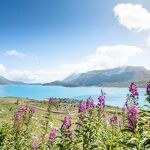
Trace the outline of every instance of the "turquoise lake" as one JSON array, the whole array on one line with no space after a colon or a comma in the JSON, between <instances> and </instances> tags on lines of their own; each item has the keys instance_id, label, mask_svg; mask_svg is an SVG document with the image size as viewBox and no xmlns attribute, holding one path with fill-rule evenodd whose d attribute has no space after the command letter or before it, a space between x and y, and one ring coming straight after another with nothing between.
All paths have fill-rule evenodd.
<instances>
[{"instance_id":1,"label":"turquoise lake","mask_svg":"<svg viewBox=\"0 0 150 150\"><path fill-rule=\"evenodd\" d=\"M95 103L98 101L97 98L101 93L101 88L106 94L106 103L107 105L116 106L122 107L123 106L126 99L126 96L128 92L128 88L116 88L94 87L68 87L54 86L50 86L32 85L13 85L5 86L1 85L0 88L0 97L14 96L19 97L26 97L39 100L45 98L53 97L60 98L67 98L84 99L84 100L88 98L90 95L94 99ZM139 92L140 94L139 98L139 102L141 106L145 104L145 101L144 101L146 97L145 94L145 89L143 88L139 88Z\"/></svg>"}]
</instances>

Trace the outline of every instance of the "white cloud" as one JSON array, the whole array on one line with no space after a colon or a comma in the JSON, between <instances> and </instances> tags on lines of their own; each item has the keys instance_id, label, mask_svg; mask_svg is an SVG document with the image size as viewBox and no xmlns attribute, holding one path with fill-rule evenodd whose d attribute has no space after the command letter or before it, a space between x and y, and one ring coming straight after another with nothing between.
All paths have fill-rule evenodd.
<instances>
[{"instance_id":1,"label":"white cloud","mask_svg":"<svg viewBox=\"0 0 150 150\"><path fill-rule=\"evenodd\" d=\"M62 65L62 68L65 70L67 70L79 72L85 72L91 70L106 69L121 66L126 65L128 64L128 60L133 56L140 52L142 52L142 48L141 50L140 48L135 46L121 45L117 45L113 46L102 46L98 47L95 53L88 56L80 63L76 64L70 64Z\"/></svg>"},{"instance_id":2,"label":"white cloud","mask_svg":"<svg viewBox=\"0 0 150 150\"><path fill-rule=\"evenodd\" d=\"M56 80L60 80L64 78L70 74L74 72L84 72L92 70L105 69L122 66L127 65L130 58L143 51L140 48L135 46L121 45L116 45L114 46L101 46L97 48L96 52L95 52L92 54L83 59L80 63L72 64L66 64L62 65L58 68L55 70L49 70L51 71L45 70L32 71L30 70L16 70L6 71L5 67L2 65L0 65L0 71L2 70L3 73L5 73L5 77L6 77L12 80L22 81L30 83L33 82L48 82Z\"/></svg>"},{"instance_id":3,"label":"white cloud","mask_svg":"<svg viewBox=\"0 0 150 150\"><path fill-rule=\"evenodd\" d=\"M150 35L147 39L147 43L150 47Z\"/></svg>"},{"instance_id":4,"label":"white cloud","mask_svg":"<svg viewBox=\"0 0 150 150\"><path fill-rule=\"evenodd\" d=\"M26 57L26 54L23 53L16 50L8 50L10 51L6 51L5 54L5 55L10 56L12 56L20 58Z\"/></svg>"},{"instance_id":5,"label":"white cloud","mask_svg":"<svg viewBox=\"0 0 150 150\"><path fill-rule=\"evenodd\" d=\"M0 75L5 75L6 74L6 70L3 64L0 64Z\"/></svg>"},{"instance_id":6,"label":"white cloud","mask_svg":"<svg viewBox=\"0 0 150 150\"><path fill-rule=\"evenodd\" d=\"M123 4L119 4L115 6L113 10L115 14L115 16L117 16L119 23L127 28L131 30L132 29L134 29L140 31L150 29L150 13L147 9L143 8L143 6L139 4L134 4L136 5L129 3L125 4L121 3Z\"/></svg>"},{"instance_id":7,"label":"white cloud","mask_svg":"<svg viewBox=\"0 0 150 150\"><path fill-rule=\"evenodd\" d=\"M42 70L38 71L24 70L12 70L14 71L10 71L8 75L10 77L11 77L12 80L22 81L30 83L32 82L36 83L43 82L41 83L52 81L59 79L61 80L62 79L66 76L69 74L66 74L63 70L59 71L55 70L54 71L50 71Z\"/></svg>"}]
</instances>

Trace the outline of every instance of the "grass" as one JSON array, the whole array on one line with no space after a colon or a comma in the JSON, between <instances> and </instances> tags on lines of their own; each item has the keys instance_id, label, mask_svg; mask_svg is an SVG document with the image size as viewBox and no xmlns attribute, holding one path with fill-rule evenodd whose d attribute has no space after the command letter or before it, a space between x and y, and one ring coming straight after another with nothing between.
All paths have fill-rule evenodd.
<instances>
[{"instance_id":1,"label":"grass","mask_svg":"<svg viewBox=\"0 0 150 150\"><path fill-rule=\"evenodd\" d=\"M36 112L34 116L34 122L38 128L39 121L40 122L41 122L45 114L47 109L47 105L48 101L42 100L44 101L30 100L25 98L11 97L6 97L4 98L0 98L0 123L3 122L11 120L10 121L14 118L13 117L14 113L16 112L18 108L24 105L28 104L29 106L30 107L35 106L36 108ZM71 103L67 101L59 99L55 99L55 102L53 103L52 110L53 126L58 127L59 127L62 120L64 116L68 113L67 108L69 104L70 108L70 113L72 117L73 121L76 117L77 110L75 112L77 105L78 102L71 101ZM18 99L18 103L17 105L17 101Z\"/></svg>"},{"instance_id":2,"label":"grass","mask_svg":"<svg viewBox=\"0 0 150 150\"><path fill-rule=\"evenodd\" d=\"M31 100L26 98L11 97L7 97L3 98L0 98L0 125L6 122L4 130L3 132L3 126L1 126L1 139L5 138L4 145L5 143L4 150L13 145L16 150L16 145L19 149L17 150L23 149L22 146L28 147L28 149L32 149L31 146L34 141L38 142L41 150L43 150L42 146L47 146L46 144L48 141L50 132L54 127L57 131L57 139L55 144L53 145L55 150L55 146L60 146L60 149L67 150L66 147L72 147L76 150L76 146L81 149L83 145L87 148L83 150L89 150L95 146L111 149L114 147L117 150L123 150L124 148L131 149L131 147L135 147L139 150L139 148L144 146L141 144L144 134L146 141L145 139L146 143L149 139L148 133L149 131L147 124L143 119L146 119L145 115L149 115L148 112L144 113L144 117L143 118L141 109L141 117L138 125L136 129L133 133L127 127L127 121L126 117L121 108L109 106L101 109L98 105L91 109L87 109L85 114L78 113L78 106L80 101L64 99L56 99L56 98L51 101L45 100ZM26 125L27 118L26 120L22 115L23 120L20 123L20 127L19 133L16 125L14 121L14 116L18 109L25 105L28 111L24 112L24 116L30 116L30 107L35 107L36 111L32 117L32 121L28 122L27 127ZM72 122L71 129L62 130L61 126L64 118L68 113L71 117ZM117 122L113 122L113 125L110 124L110 118L114 117L118 116ZM70 131L75 133L75 138L70 141ZM82 124L79 128L77 125L78 120L82 120ZM7 138L4 137L6 132ZM141 121L143 125L141 127ZM135 144L135 141L139 143ZM141 130L143 132L141 135Z\"/></svg>"},{"instance_id":3,"label":"grass","mask_svg":"<svg viewBox=\"0 0 150 150\"><path fill-rule=\"evenodd\" d=\"M45 114L47 109L47 105L48 101L44 100L31 100L26 98L12 97L3 97L5 98L0 98L0 123L3 122L7 121L7 122L12 120L14 114L18 109L20 107L27 104L31 107L34 106L36 107L36 112L34 116L34 122L37 128L41 128L40 127L39 125L42 120L43 122L43 117ZM69 113L71 116L73 120L73 122L75 122L77 117L78 111L77 113L78 107L77 109L79 101L70 100L64 99L55 99L53 103L52 110L51 109L52 115L52 122L51 126L54 126L55 128L59 128L62 121L65 115ZM110 114L112 114L115 112L121 113L121 109L117 107L113 107L109 106L108 105L107 110ZM17 103L18 100L18 105Z\"/></svg>"}]
</instances>

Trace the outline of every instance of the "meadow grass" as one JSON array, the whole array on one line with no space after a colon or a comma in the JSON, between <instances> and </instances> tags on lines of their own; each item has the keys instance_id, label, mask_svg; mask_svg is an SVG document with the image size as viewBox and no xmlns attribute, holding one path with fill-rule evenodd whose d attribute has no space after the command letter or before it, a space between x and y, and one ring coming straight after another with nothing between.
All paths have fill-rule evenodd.
<instances>
[{"instance_id":1,"label":"meadow grass","mask_svg":"<svg viewBox=\"0 0 150 150\"><path fill-rule=\"evenodd\" d=\"M129 93L127 99L123 108L109 106L105 105L105 96L102 92L98 99L99 100L98 104L94 104L94 100L90 97L85 101L81 101L66 99L53 98L42 100L37 100L25 98L11 97L0 98L0 149L5 150L31 150L31 149L35 150L39 149L40 150L150 150L150 108L148 105L146 110L142 108L138 105L138 92L137 88L133 82L130 86ZM148 102L149 100L150 91L147 91L148 99L147 97Z\"/></svg>"}]
</instances>

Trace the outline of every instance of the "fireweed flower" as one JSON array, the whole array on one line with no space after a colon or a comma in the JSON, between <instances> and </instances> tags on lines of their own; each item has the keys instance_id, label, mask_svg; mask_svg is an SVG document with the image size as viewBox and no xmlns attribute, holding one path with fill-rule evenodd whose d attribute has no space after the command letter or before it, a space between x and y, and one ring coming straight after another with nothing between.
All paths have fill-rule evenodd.
<instances>
[{"instance_id":1,"label":"fireweed flower","mask_svg":"<svg viewBox=\"0 0 150 150\"><path fill-rule=\"evenodd\" d=\"M129 90L131 93L131 97L133 97L137 96L137 99L139 94L137 87L134 83L134 82L130 84Z\"/></svg>"},{"instance_id":2,"label":"fireweed flower","mask_svg":"<svg viewBox=\"0 0 150 150\"><path fill-rule=\"evenodd\" d=\"M86 109L86 102L81 102L79 105L78 112L80 113L85 111Z\"/></svg>"},{"instance_id":3,"label":"fireweed flower","mask_svg":"<svg viewBox=\"0 0 150 150\"><path fill-rule=\"evenodd\" d=\"M31 113L35 113L36 107L30 107L32 108L28 111Z\"/></svg>"},{"instance_id":4,"label":"fireweed flower","mask_svg":"<svg viewBox=\"0 0 150 150\"><path fill-rule=\"evenodd\" d=\"M52 129L49 136L49 140L52 142L54 142L54 141L56 137L56 131L53 127Z\"/></svg>"},{"instance_id":5,"label":"fireweed flower","mask_svg":"<svg viewBox=\"0 0 150 150\"><path fill-rule=\"evenodd\" d=\"M150 82L148 82L147 85L146 91L149 96L150 96Z\"/></svg>"},{"instance_id":6,"label":"fireweed flower","mask_svg":"<svg viewBox=\"0 0 150 150\"><path fill-rule=\"evenodd\" d=\"M113 126L114 123L117 123L118 119L117 115L113 115L109 120L110 125Z\"/></svg>"},{"instance_id":7,"label":"fireweed flower","mask_svg":"<svg viewBox=\"0 0 150 150\"><path fill-rule=\"evenodd\" d=\"M82 125L82 121L79 119L77 123L77 127L83 126Z\"/></svg>"},{"instance_id":8,"label":"fireweed flower","mask_svg":"<svg viewBox=\"0 0 150 150\"><path fill-rule=\"evenodd\" d=\"M72 141L74 138L74 133L75 132L71 131L69 133L69 137Z\"/></svg>"},{"instance_id":9,"label":"fireweed flower","mask_svg":"<svg viewBox=\"0 0 150 150\"><path fill-rule=\"evenodd\" d=\"M105 107L105 96L99 96L98 98L99 102L98 105L102 107Z\"/></svg>"},{"instance_id":10,"label":"fireweed flower","mask_svg":"<svg viewBox=\"0 0 150 150\"><path fill-rule=\"evenodd\" d=\"M80 113L85 111L85 110L90 108L94 108L95 106L93 99L90 97L89 97L86 102L82 102L79 104L79 108L78 112Z\"/></svg>"},{"instance_id":11,"label":"fireweed flower","mask_svg":"<svg viewBox=\"0 0 150 150\"><path fill-rule=\"evenodd\" d=\"M140 116L139 115L139 110L136 104L134 104L128 105L127 103L126 108L126 113L128 121L128 125L129 129L134 130L134 129L136 126L136 125L138 122Z\"/></svg>"},{"instance_id":12,"label":"fireweed flower","mask_svg":"<svg viewBox=\"0 0 150 150\"><path fill-rule=\"evenodd\" d=\"M32 148L35 150L37 150L39 147L38 143L34 141L32 144Z\"/></svg>"},{"instance_id":13,"label":"fireweed flower","mask_svg":"<svg viewBox=\"0 0 150 150\"><path fill-rule=\"evenodd\" d=\"M71 119L72 118L68 115L64 117L63 123L61 127L62 129L66 128L64 129L69 129L70 128L72 123Z\"/></svg>"},{"instance_id":14,"label":"fireweed flower","mask_svg":"<svg viewBox=\"0 0 150 150\"><path fill-rule=\"evenodd\" d=\"M21 116L20 117L20 112L16 112L15 115L15 121L17 124L20 120Z\"/></svg>"},{"instance_id":15,"label":"fireweed flower","mask_svg":"<svg viewBox=\"0 0 150 150\"><path fill-rule=\"evenodd\" d=\"M27 108L25 107L27 106L21 106L23 107L19 108L18 112L23 113L21 112L25 112Z\"/></svg>"},{"instance_id":16,"label":"fireweed flower","mask_svg":"<svg viewBox=\"0 0 150 150\"><path fill-rule=\"evenodd\" d=\"M15 114L15 122L18 123L19 123L19 122L21 118L21 114L26 111L27 107L26 109L26 106L22 106L22 108L21 106Z\"/></svg>"},{"instance_id":17,"label":"fireweed flower","mask_svg":"<svg viewBox=\"0 0 150 150\"><path fill-rule=\"evenodd\" d=\"M89 97L86 102L86 109L93 108L95 107L93 99L90 97Z\"/></svg>"}]
</instances>

